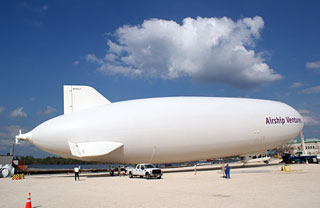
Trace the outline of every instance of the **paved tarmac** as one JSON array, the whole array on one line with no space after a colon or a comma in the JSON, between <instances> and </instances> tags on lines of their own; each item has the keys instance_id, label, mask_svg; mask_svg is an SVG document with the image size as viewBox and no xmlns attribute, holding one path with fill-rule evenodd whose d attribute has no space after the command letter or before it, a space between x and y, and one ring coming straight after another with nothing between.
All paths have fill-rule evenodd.
<instances>
[{"instance_id":1,"label":"paved tarmac","mask_svg":"<svg viewBox=\"0 0 320 208\"><path fill-rule=\"evenodd\" d=\"M240 208L261 207L291 207L320 207L320 164L296 164L290 166L292 171L288 172L280 171L282 165L231 169L231 179L222 178L221 170L199 171L196 176L193 172L165 173L162 180L154 179L149 180L137 178L130 179L126 177L108 177L103 174L89 174L85 176L80 176L81 181L74 181L73 175L44 175L26 176L26 179L14 181L9 178L0 179L0 208L24 207L28 196L28 192L31 192L32 202L32 208L53 208L70 207L74 208L93 207L139 208L178 207L221 207L225 208L234 207Z\"/></svg>"}]
</instances>

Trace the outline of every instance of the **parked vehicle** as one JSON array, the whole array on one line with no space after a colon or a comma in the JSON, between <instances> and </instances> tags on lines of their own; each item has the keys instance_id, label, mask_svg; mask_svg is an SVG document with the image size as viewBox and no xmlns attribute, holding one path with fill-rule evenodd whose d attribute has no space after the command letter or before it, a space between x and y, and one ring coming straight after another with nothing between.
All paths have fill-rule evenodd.
<instances>
[{"instance_id":1,"label":"parked vehicle","mask_svg":"<svg viewBox=\"0 0 320 208\"><path fill-rule=\"evenodd\" d=\"M146 164L137 164L137 166L133 169L128 170L129 172L129 177L132 178L135 176L144 177L148 179L152 178L156 178L160 179L162 176L162 172L160 168L156 168L153 164L148 163Z\"/></svg>"},{"instance_id":2,"label":"parked vehicle","mask_svg":"<svg viewBox=\"0 0 320 208\"><path fill-rule=\"evenodd\" d=\"M312 163L319 163L319 159L318 159L317 155L291 155L287 154L282 157L284 163L285 162L286 164L299 163L307 163L305 162Z\"/></svg>"},{"instance_id":3,"label":"parked vehicle","mask_svg":"<svg viewBox=\"0 0 320 208\"><path fill-rule=\"evenodd\" d=\"M110 170L110 176L119 175L126 175L127 173L127 171L125 167L119 167L121 168L117 167ZM120 168L120 172L119 170Z\"/></svg>"}]
</instances>

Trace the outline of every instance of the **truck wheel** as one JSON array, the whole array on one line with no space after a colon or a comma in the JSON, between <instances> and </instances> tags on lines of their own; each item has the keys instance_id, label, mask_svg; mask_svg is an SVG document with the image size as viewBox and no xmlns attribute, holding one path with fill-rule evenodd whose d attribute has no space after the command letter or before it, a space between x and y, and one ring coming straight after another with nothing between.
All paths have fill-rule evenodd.
<instances>
[{"instance_id":1,"label":"truck wheel","mask_svg":"<svg viewBox=\"0 0 320 208\"><path fill-rule=\"evenodd\" d=\"M158 176L157 179L161 179L161 176Z\"/></svg>"},{"instance_id":2,"label":"truck wheel","mask_svg":"<svg viewBox=\"0 0 320 208\"><path fill-rule=\"evenodd\" d=\"M133 176L131 172L129 172L129 178L133 178Z\"/></svg>"},{"instance_id":3,"label":"truck wheel","mask_svg":"<svg viewBox=\"0 0 320 208\"><path fill-rule=\"evenodd\" d=\"M146 178L149 179L150 179L150 174L148 173L146 173Z\"/></svg>"}]
</instances>

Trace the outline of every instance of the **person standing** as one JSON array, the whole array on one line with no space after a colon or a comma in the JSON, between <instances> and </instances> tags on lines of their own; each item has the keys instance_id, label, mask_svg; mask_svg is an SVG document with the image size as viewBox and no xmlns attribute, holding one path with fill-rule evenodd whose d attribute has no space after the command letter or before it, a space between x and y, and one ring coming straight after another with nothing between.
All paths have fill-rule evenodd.
<instances>
[{"instance_id":1,"label":"person standing","mask_svg":"<svg viewBox=\"0 0 320 208\"><path fill-rule=\"evenodd\" d=\"M225 171L226 179L230 179L230 167L228 163L225 167Z\"/></svg>"},{"instance_id":2,"label":"person standing","mask_svg":"<svg viewBox=\"0 0 320 208\"><path fill-rule=\"evenodd\" d=\"M74 169L75 177L75 182L77 179L78 177L78 180L80 180L79 177L79 167L75 167Z\"/></svg>"},{"instance_id":3,"label":"person standing","mask_svg":"<svg viewBox=\"0 0 320 208\"><path fill-rule=\"evenodd\" d=\"M221 169L223 176L221 177L226 178L225 164L223 164L221 168L222 168L222 171Z\"/></svg>"}]
</instances>

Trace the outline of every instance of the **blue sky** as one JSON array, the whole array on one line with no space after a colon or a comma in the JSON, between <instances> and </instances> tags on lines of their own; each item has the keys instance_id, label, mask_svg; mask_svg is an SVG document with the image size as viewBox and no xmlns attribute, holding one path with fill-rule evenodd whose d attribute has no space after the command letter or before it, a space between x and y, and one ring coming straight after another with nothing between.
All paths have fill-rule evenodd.
<instances>
[{"instance_id":1,"label":"blue sky","mask_svg":"<svg viewBox=\"0 0 320 208\"><path fill-rule=\"evenodd\" d=\"M31 130L42 122L63 113L62 86L66 84L91 85L112 102L139 98L173 96L199 96L244 97L268 99L285 102L301 112L305 121L304 137L320 137L320 49L319 1L135 1L37 1L5 1L1 3L0 12L0 137L0 154L5 154L10 150L14 136L20 128L25 132ZM23 155L44 156L49 155L28 144L22 144L16 147L16 154Z\"/></svg>"}]
</instances>

